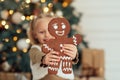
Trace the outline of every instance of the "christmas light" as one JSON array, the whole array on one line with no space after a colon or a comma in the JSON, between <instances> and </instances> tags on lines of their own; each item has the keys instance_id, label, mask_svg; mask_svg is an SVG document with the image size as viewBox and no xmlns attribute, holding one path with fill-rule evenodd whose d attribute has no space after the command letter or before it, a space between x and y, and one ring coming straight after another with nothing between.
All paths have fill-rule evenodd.
<instances>
[{"instance_id":1,"label":"christmas light","mask_svg":"<svg viewBox=\"0 0 120 80\"><path fill-rule=\"evenodd\" d=\"M9 25L5 25L5 27L4 25L5 29L9 29Z\"/></svg>"},{"instance_id":2,"label":"christmas light","mask_svg":"<svg viewBox=\"0 0 120 80\"><path fill-rule=\"evenodd\" d=\"M47 1L45 0L41 0L42 3L45 3Z\"/></svg>"},{"instance_id":3,"label":"christmas light","mask_svg":"<svg viewBox=\"0 0 120 80\"><path fill-rule=\"evenodd\" d=\"M16 31L17 33L21 33L21 29L17 29Z\"/></svg>"},{"instance_id":4,"label":"christmas light","mask_svg":"<svg viewBox=\"0 0 120 80\"><path fill-rule=\"evenodd\" d=\"M23 16L20 18L24 21L25 20L25 16Z\"/></svg>"},{"instance_id":5,"label":"christmas light","mask_svg":"<svg viewBox=\"0 0 120 80\"><path fill-rule=\"evenodd\" d=\"M18 39L17 35L16 37L15 35L13 38L13 41L17 41Z\"/></svg>"},{"instance_id":6,"label":"christmas light","mask_svg":"<svg viewBox=\"0 0 120 80\"><path fill-rule=\"evenodd\" d=\"M49 9L48 7L44 7L43 10L44 13L46 13L50 10Z\"/></svg>"},{"instance_id":7,"label":"christmas light","mask_svg":"<svg viewBox=\"0 0 120 80\"><path fill-rule=\"evenodd\" d=\"M11 15L15 12L13 10L9 10L9 14Z\"/></svg>"},{"instance_id":8,"label":"christmas light","mask_svg":"<svg viewBox=\"0 0 120 80\"><path fill-rule=\"evenodd\" d=\"M9 38L5 38L4 40L5 42L9 42Z\"/></svg>"},{"instance_id":9,"label":"christmas light","mask_svg":"<svg viewBox=\"0 0 120 80\"><path fill-rule=\"evenodd\" d=\"M62 6L65 7L69 6L68 5L68 3L67 2L63 2Z\"/></svg>"},{"instance_id":10,"label":"christmas light","mask_svg":"<svg viewBox=\"0 0 120 80\"><path fill-rule=\"evenodd\" d=\"M0 0L0 2L4 2L4 0Z\"/></svg>"},{"instance_id":11,"label":"christmas light","mask_svg":"<svg viewBox=\"0 0 120 80\"><path fill-rule=\"evenodd\" d=\"M25 54L27 51L27 49L25 48L22 50Z\"/></svg>"},{"instance_id":12,"label":"christmas light","mask_svg":"<svg viewBox=\"0 0 120 80\"><path fill-rule=\"evenodd\" d=\"M32 14L30 17L30 20L33 20L34 16Z\"/></svg>"},{"instance_id":13,"label":"christmas light","mask_svg":"<svg viewBox=\"0 0 120 80\"><path fill-rule=\"evenodd\" d=\"M31 1L29 0L24 1L29 4Z\"/></svg>"},{"instance_id":14,"label":"christmas light","mask_svg":"<svg viewBox=\"0 0 120 80\"><path fill-rule=\"evenodd\" d=\"M26 43L30 43L30 39L26 39Z\"/></svg>"},{"instance_id":15,"label":"christmas light","mask_svg":"<svg viewBox=\"0 0 120 80\"><path fill-rule=\"evenodd\" d=\"M26 16L26 20L30 20L30 16Z\"/></svg>"},{"instance_id":16,"label":"christmas light","mask_svg":"<svg viewBox=\"0 0 120 80\"><path fill-rule=\"evenodd\" d=\"M48 7L53 7L53 5L54 4L50 3L49 2Z\"/></svg>"},{"instance_id":17,"label":"christmas light","mask_svg":"<svg viewBox=\"0 0 120 80\"><path fill-rule=\"evenodd\" d=\"M4 21L3 19L1 22L2 25L5 25L6 23L5 19Z\"/></svg>"},{"instance_id":18,"label":"christmas light","mask_svg":"<svg viewBox=\"0 0 120 80\"><path fill-rule=\"evenodd\" d=\"M12 50L14 52L18 51L17 50L17 47L13 47Z\"/></svg>"}]
</instances>

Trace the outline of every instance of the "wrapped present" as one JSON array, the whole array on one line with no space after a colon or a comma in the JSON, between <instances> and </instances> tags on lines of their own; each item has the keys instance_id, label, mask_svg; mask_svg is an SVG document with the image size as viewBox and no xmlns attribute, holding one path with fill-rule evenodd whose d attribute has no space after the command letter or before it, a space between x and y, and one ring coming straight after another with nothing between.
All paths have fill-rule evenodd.
<instances>
[{"instance_id":1,"label":"wrapped present","mask_svg":"<svg viewBox=\"0 0 120 80\"><path fill-rule=\"evenodd\" d=\"M15 77L14 73L6 73L7 77L7 80L16 80Z\"/></svg>"},{"instance_id":2,"label":"wrapped present","mask_svg":"<svg viewBox=\"0 0 120 80\"><path fill-rule=\"evenodd\" d=\"M81 72L82 76L93 76L104 77L104 51L99 49L83 49L82 58L82 69L81 71L82 73Z\"/></svg>"},{"instance_id":3,"label":"wrapped present","mask_svg":"<svg viewBox=\"0 0 120 80\"><path fill-rule=\"evenodd\" d=\"M89 80L104 80L104 78L100 77L90 77Z\"/></svg>"}]
</instances>

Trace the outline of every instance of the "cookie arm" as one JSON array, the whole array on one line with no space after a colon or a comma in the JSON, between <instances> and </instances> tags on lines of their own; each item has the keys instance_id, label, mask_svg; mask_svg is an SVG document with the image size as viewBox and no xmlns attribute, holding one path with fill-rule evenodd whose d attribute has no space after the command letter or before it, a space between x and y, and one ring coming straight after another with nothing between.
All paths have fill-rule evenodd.
<instances>
[{"instance_id":1,"label":"cookie arm","mask_svg":"<svg viewBox=\"0 0 120 80\"><path fill-rule=\"evenodd\" d=\"M42 47L42 52L47 53L48 53L52 50L47 44L43 44Z\"/></svg>"},{"instance_id":2,"label":"cookie arm","mask_svg":"<svg viewBox=\"0 0 120 80\"><path fill-rule=\"evenodd\" d=\"M82 38L80 34L75 34L73 37L73 41L74 45L77 45L82 42Z\"/></svg>"}]
</instances>

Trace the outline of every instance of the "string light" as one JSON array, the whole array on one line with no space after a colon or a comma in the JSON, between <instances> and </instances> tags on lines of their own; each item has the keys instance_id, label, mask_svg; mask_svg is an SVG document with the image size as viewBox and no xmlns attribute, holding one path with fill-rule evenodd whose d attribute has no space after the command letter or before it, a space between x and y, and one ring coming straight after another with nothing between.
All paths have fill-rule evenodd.
<instances>
[{"instance_id":1,"label":"string light","mask_svg":"<svg viewBox=\"0 0 120 80\"><path fill-rule=\"evenodd\" d=\"M50 10L49 9L48 7L44 7L43 10L44 13L46 13Z\"/></svg>"},{"instance_id":2,"label":"string light","mask_svg":"<svg viewBox=\"0 0 120 80\"><path fill-rule=\"evenodd\" d=\"M45 0L41 0L42 3L45 3L47 1Z\"/></svg>"},{"instance_id":3,"label":"string light","mask_svg":"<svg viewBox=\"0 0 120 80\"><path fill-rule=\"evenodd\" d=\"M0 2L4 2L4 0L0 0Z\"/></svg>"},{"instance_id":4,"label":"string light","mask_svg":"<svg viewBox=\"0 0 120 80\"><path fill-rule=\"evenodd\" d=\"M30 16L26 16L26 20L30 20Z\"/></svg>"},{"instance_id":5,"label":"string light","mask_svg":"<svg viewBox=\"0 0 120 80\"><path fill-rule=\"evenodd\" d=\"M13 47L12 50L14 52L18 51L17 50L17 47Z\"/></svg>"},{"instance_id":6,"label":"string light","mask_svg":"<svg viewBox=\"0 0 120 80\"><path fill-rule=\"evenodd\" d=\"M21 33L21 29L17 29L16 31L17 33Z\"/></svg>"},{"instance_id":7,"label":"string light","mask_svg":"<svg viewBox=\"0 0 120 80\"><path fill-rule=\"evenodd\" d=\"M15 12L13 10L9 10L9 14L11 15Z\"/></svg>"},{"instance_id":8,"label":"string light","mask_svg":"<svg viewBox=\"0 0 120 80\"><path fill-rule=\"evenodd\" d=\"M67 2L63 2L62 5L63 7L67 7L68 5L68 3Z\"/></svg>"},{"instance_id":9,"label":"string light","mask_svg":"<svg viewBox=\"0 0 120 80\"><path fill-rule=\"evenodd\" d=\"M15 35L13 38L13 41L17 41L18 39L17 35L16 37Z\"/></svg>"},{"instance_id":10,"label":"string light","mask_svg":"<svg viewBox=\"0 0 120 80\"><path fill-rule=\"evenodd\" d=\"M27 51L27 49L25 48L22 50L25 54Z\"/></svg>"},{"instance_id":11,"label":"string light","mask_svg":"<svg viewBox=\"0 0 120 80\"><path fill-rule=\"evenodd\" d=\"M30 43L30 39L26 39L26 43Z\"/></svg>"},{"instance_id":12,"label":"string light","mask_svg":"<svg viewBox=\"0 0 120 80\"><path fill-rule=\"evenodd\" d=\"M34 16L32 14L30 17L30 20L33 20Z\"/></svg>"},{"instance_id":13,"label":"string light","mask_svg":"<svg viewBox=\"0 0 120 80\"><path fill-rule=\"evenodd\" d=\"M29 0L24 1L29 4L31 1Z\"/></svg>"},{"instance_id":14,"label":"string light","mask_svg":"<svg viewBox=\"0 0 120 80\"><path fill-rule=\"evenodd\" d=\"M5 25L6 23L5 19L4 21L3 19L1 22L2 25Z\"/></svg>"},{"instance_id":15,"label":"string light","mask_svg":"<svg viewBox=\"0 0 120 80\"><path fill-rule=\"evenodd\" d=\"M9 29L9 25L5 25L5 27L4 25L5 29Z\"/></svg>"},{"instance_id":16,"label":"string light","mask_svg":"<svg viewBox=\"0 0 120 80\"><path fill-rule=\"evenodd\" d=\"M23 16L20 18L24 21L25 20L25 16Z\"/></svg>"},{"instance_id":17,"label":"string light","mask_svg":"<svg viewBox=\"0 0 120 80\"><path fill-rule=\"evenodd\" d=\"M4 40L5 42L9 42L9 38L5 38Z\"/></svg>"},{"instance_id":18,"label":"string light","mask_svg":"<svg viewBox=\"0 0 120 80\"><path fill-rule=\"evenodd\" d=\"M53 5L54 4L50 3L49 2L48 7L53 7Z\"/></svg>"}]
</instances>

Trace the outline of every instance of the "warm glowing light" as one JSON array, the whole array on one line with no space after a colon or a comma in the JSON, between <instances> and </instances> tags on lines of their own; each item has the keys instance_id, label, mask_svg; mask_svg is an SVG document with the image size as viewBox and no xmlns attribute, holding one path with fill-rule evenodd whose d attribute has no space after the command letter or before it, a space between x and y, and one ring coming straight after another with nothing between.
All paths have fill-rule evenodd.
<instances>
[{"instance_id":1,"label":"warm glowing light","mask_svg":"<svg viewBox=\"0 0 120 80\"><path fill-rule=\"evenodd\" d=\"M16 31L17 33L21 33L21 29L17 29Z\"/></svg>"},{"instance_id":2,"label":"warm glowing light","mask_svg":"<svg viewBox=\"0 0 120 80\"><path fill-rule=\"evenodd\" d=\"M24 1L29 4L31 1L29 0Z\"/></svg>"},{"instance_id":3,"label":"warm glowing light","mask_svg":"<svg viewBox=\"0 0 120 80\"><path fill-rule=\"evenodd\" d=\"M4 21L3 19L1 22L2 25L5 25L6 23L5 19Z\"/></svg>"},{"instance_id":4,"label":"warm glowing light","mask_svg":"<svg viewBox=\"0 0 120 80\"><path fill-rule=\"evenodd\" d=\"M30 17L30 20L33 20L34 16L32 14Z\"/></svg>"},{"instance_id":5,"label":"warm glowing light","mask_svg":"<svg viewBox=\"0 0 120 80\"><path fill-rule=\"evenodd\" d=\"M43 10L46 14L49 10L49 8L48 7L44 7Z\"/></svg>"},{"instance_id":6,"label":"warm glowing light","mask_svg":"<svg viewBox=\"0 0 120 80\"><path fill-rule=\"evenodd\" d=\"M5 29L9 29L9 25L5 25L5 27L4 25Z\"/></svg>"},{"instance_id":7,"label":"warm glowing light","mask_svg":"<svg viewBox=\"0 0 120 80\"><path fill-rule=\"evenodd\" d=\"M26 20L30 20L30 16L28 16L27 15Z\"/></svg>"},{"instance_id":8,"label":"warm glowing light","mask_svg":"<svg viewBox=\"0 0 120 80\"><path fill-rule=\"evenodd\" d=\"M25 49L24 47L23 52L26 53L27 51L26 47Z\"/></svg>"},{"instance_id":9,"label":"warm glowing light","mask_svg":"<svg viewBox=\"0 0 120 80\"><path fill-rule=\"evenodd\" d=\"M13 41L17 41L18 39L17 35L16 37L15 35L13 38Z\"/></svg>"},{"instance_id":10,"label":"warm glowing light","mask_svg":"<svg viewBox=\"0 0 120 80\"><path fill-rule=\"evenodd\" d=\"M9 14L11 15L15 12L13 10L9 10Z\"/></svg>"},{"instance_id":11,"label":"warm glowing light","mask_svg":"<svg viewBox=\"0 0 120 80\"><path fill-rule=\"evenodd\" d=\"M41 0L42 3L45 3L47 1L45 0Z\"/></svg>"},{"instance_id":12,"label":"warm glowing light","mask_svg":"<svg viewBox=\"0 0 120 80\"><path fill-rule=\"evenodd\" d=\"M50 3L49 2L48 7L53 7L53 5L54 4Z\"/></svg>"},{"instance_id":13,"label":"warm glowing light","mask_svg":"<svg viewBox=\"0 0 120 80\"><path fill-rule=\"evenodd\" d=\"M20 18L24 21L25 20L25 16L23 16Z\"/></svg>"},{"instance_id":14,"label":"warm glowing light","mask_svg":"<svg viewBox=\"0 0 120 80\"><path fill-rule=\"evenodd\" d=\"M17 50L16 46L15 48L14 46L12 49L13 52L16 52Z\"/></svg>"},{"instance_id":15,"label":"warm glowing light","mask_svg":"<svg viewBox=\"0 0 120 80\"><path fill-rule=\"evenodd\" d=\"M63 2L62 6L65 7L69 6L68 5L68 3L67 2Z\"/></svg>"},{"instance_id":16,"label":"warm glowing light","mask_svg":"<svg viewBox=\"0 0 120 80\"><path fill-rule=\"evenodd\" d=\"M3 39L6 41L4 42L9 42L9 39L7 38Z\"/></svg>"},{"instance_id":17,"label":"warm glowing light","mask_svg":"<svg viewBox=\"0 0 120 80\"><path fill-rule=\"evenodd\" d=\"M5 0L0 0L2 2Z\"/></svg>"},{"instance_id":18,"label":"warm glowing light","mask_svg":"<svg viewBox=\"0 0 120 80\"><path fill-rule=\"evenodd\" d=\"M26 39L26 43L30 43L30 39Z\"/></svg>"}]
</instances>

